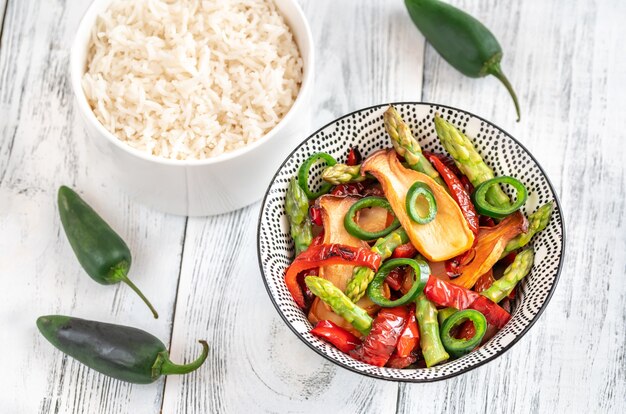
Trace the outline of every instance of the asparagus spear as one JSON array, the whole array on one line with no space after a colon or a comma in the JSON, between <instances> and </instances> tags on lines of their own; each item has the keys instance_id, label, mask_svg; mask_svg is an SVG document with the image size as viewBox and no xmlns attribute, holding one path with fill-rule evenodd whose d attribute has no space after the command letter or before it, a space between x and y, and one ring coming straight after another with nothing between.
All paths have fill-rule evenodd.
<instances>
[{"instance_id":1,"label":"asparagus spear","mask_svg":"<svg viewBox=\"0 0 626 414\"><path fill-rule=\"evenodd\" d=\"M461 132L452 125L437 114L435 114L435 126L437 134L443 146L452 157L456 164L463 174L467 176L471 183L475 187L486 181L495 177L494 171L487 165L478 153L469 139ZM491 204L498 207L505 207L510 205L510 199L502 190L498 185L494 185L488 191L486 195L486 200Z\"/></svg>"},{"instance_id":2,"label":"asparagus spear","mask_svg":"<svg viewBox=\"0 0 626 414\"><path fill-rule=\"evenodd\" d=\"M345 292L349 299L356 303L365 293L369 284L375 276L375 272L367 267L355 267L352 278L347 285ZM389 258L397 247L408 242L408 236L404 229L400 227L383 238L380 238L371 249L375 253L379 254L383 260Z\"/></svg>"},{"instance_id":3,"label":"asparagus spear","mask_svg":"<svg viewBox=\"0 0 626 414\"><path fill-rule=\"evenodd\" d=\"M361 166L359 165L350 166L345 164L338 163L325 169L322 174L322 179L329 183L335 185L358 182L365 180L366 176L361 176L360 171Z\"/></svg>"},{"instance_id":4,"label":"asparagus spear","mask_svg":"<svg viewBox=\"0 0 626 414\"><path fill-rule=\"evenodd\" d=\"M438 313L438 321L440 325L444 325L443 324L448 317L457 312L459 310L453 307L448 307L437 311L439 312Z\"/></svg>"},{"instance_id":5,"label":"asparagus spear","mask_svg":"<svg viewBox=\"0 0 626 414\"><path fill-rule=\"evenodd\" d=\"M508 242L503 253L504 256L512 251L525 246L532 238L536 234L545 229L550 220L554 207L554 202L549 202L540 207L532 214L528 217L529 223L528 231L519 235Z\"/></svg>"},{"instance_id":6,"label":"asparagus spear","mask_svg":"<svg viewBox=\"0 0 626 414\"><path fill-rule=\"evenodd\" d=\"M287 189L285 203L285 208L290 224L290 232L294 242L297 255L308 248L312 240L312 234L311 223L308 214L309 203L306 194L298 184L296 179L292 178Z\"/></svg>"},{"instance_id":7,"label":"asparagus spear","mask_svg":"<svg viewBox=\"0 0 626 414\"><path fill-rule=\"evenodd\" d=\"M449 359L449 355L445 350L441 341L440 337L438 320L437 316L438 312L434 304L427 299L422 293L416 300L416 317L418 322L420 335L420 344L427 368Z\"/></svg>"},{"instance_id":8,"label":"asparagus spear","mask_svg":"<svg viewBox=\"0 0 626 414\"><path fill-rule=\"evenodd\" d=\"M308 276L304 278L306 284L313 294L314 294L331 307L332 310L351 324L360 332L364 335L369 334L373 320L366 311L355 304L338 288L331 282L322 278L314 276Z\"/></svg>"},{"instance_id":9,"label":"asparagus spear","mask_svg":"<svg viewBox=\"0 0 626 414\"><path fill-rule=\"evenodd\" d=\"M518 254L513 262L506 269L502 277L494 282L491 287L481 293L481 294L495 303L499 302L509 295L519 281L523 279L531 271L534 261L534 255L533 250L529 248Z\"/></svg>"},{"instance_id":10,"label":"asparagus spear","mask_svg":"<svg viewBox=\"0 0 626 414\"><path fill-rule=\"evenodd\" d=\"M423 154L420 145L413 136L409 127L402 119L400 115L391 105L384 114L384 124L387 131L391 138L392 143L397 153L405 158L411 169L424 173L433 179L445 188L447 188L444 182L437 171Z\"/></svg>"}]
</instances>

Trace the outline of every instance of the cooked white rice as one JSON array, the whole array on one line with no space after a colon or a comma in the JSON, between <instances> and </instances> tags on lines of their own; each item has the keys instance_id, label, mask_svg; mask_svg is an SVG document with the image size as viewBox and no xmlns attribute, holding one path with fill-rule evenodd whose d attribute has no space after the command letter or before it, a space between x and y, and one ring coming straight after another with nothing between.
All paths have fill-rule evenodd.
<instances>
[{"instance_id":1,"label":"cooked white rice","mask_svg":"<svg viewBox=\"0 0 626 414\"><path fill-rule=\"evenodd\" d=\"M299 91L302 78L302 60L290 29L271 0L116 0L98 18L91 36L86 72L81 85L98 120L112 133L130 146L157 156L179 160L208 158L239 148L259 139L276 125L291 107Z\"/></svg>"}]
</instances>

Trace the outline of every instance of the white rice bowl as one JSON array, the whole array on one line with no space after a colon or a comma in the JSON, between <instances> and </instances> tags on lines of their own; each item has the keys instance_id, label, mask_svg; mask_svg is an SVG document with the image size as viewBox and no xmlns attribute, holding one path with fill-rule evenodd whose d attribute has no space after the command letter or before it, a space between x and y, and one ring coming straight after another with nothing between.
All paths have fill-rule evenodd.
<instances>
[{"instance_id":1,"label":"white rice bowl","mask_svg":"<svg viewBox=\"0 0 626 414\"><path fill-rule=\"evenodd\" d=\"M211 158L259 140L283 118L296 100L302 80L303 62L290 29L271 0L115 0L98 18L92 31L82 87L95 116L113 135L134 148L159 157L181 160Z\"/></svg>"}]
</instances>

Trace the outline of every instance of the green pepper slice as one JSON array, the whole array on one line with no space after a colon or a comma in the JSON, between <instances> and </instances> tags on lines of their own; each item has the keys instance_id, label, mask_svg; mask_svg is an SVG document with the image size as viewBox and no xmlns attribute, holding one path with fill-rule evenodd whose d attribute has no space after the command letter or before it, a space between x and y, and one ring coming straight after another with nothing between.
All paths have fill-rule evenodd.
<instances>
[{"instance_id":1,"label":"green pepper slice","mask_svg":"<svg viewBox=\"0 0 626 414\"><path fill-rule=\"evenodd\" d=\"M406 209L409 217L414 221L420 224L426 224L434 220L437 213L437 204L431 189L427 184L420 182L415 182L410 188L407 193L406 200ZM424 216L420 215L416 207L417 199L421 196L424 198L428 204L428 213Z\"/></svg>"},{"instance_id":2,"label":"green pepper slice","mask_svg":"<svg viewBox=\"0 0 626 414\"><path fill-rule=\"evenodd\" d=\"M525 186L518 180L509 176L503 176L491 179L484 182L477 187L471 197L478 213L482 215L498 219L503 218L518 210L526 201L528 197L528 192ZM516 191L516 201L509 206L500 207L492 204L487 201L486 196L489 189L493 186L500 184L507 184L512 186Z\"/></svg>"},{"instance_id":3,"label":"green pepper slice","mask_svg":"<svg viewBox=\"0 0 626 414\"><path fill-rule=\"evenodd\" d=\"M344 227L350 234L362 240L372 240L387 236L387 235L400 226L400 222L393 212L392 208L387 200L381 197L367 197L358 201L352 205L346 214L344 220ZM394 221L387 227L379 231L371 232L362 229L356 222L354 218L358 211L364 208L369 208L372 207L382 207L394 215Z\"/></svg>"},{"instance_id":4,"label":"green pepper slice","mask_svg":"<svg viewBox=\"0 0 626 414\"><path fill-rule=\"evenodd\" d=\"M321 152L320 153L316 153L307 158L301 166L298 172L298 183L310 200L316 199L320 196L329 192L333 185L329 183L323 183L321 186L319 191L315 192L311 191L308 183L311 166L319 160L323 160L329 167L337 164L337 161L331 155Z\"/></svg>"},{"instance_id":5,"label":"green pepper slice","mask_svg":"<svg viewBox=\"0 0 626 414\"><path fill-rule=\"evenodd\" d=\"M462 356L472 351L475 347L479 345L486 332L487 324L485 316L481 313L472 309L466 309L455 313L449 316L443 323L441 330L441 338L443 345L447 352L456 357ZM452 329L458 326L469 319L474 324L475 330L475 335L469 339L460 339L454 338L451 334Z\"/></svg>"},{"instance_id":6,"label":"green pepper slice","mask_svg":"<svg viewBox=\"0 0 626 414\"><path fill-rule=\"evenodd\" d=\"M430 269L428 265L425 261L419 259L417 260L405 258L390 259L380 267L374 278L368 287L367 294L373 302L382 307L394 307L404 305L415 300L415 299L423 290L427 282L430 275ZM393 301L383 297L382 288L386 277L394 268L407 265L413 269L415 276L413 285L407 293L401 297Z\"/></svg>"}]
</instances>

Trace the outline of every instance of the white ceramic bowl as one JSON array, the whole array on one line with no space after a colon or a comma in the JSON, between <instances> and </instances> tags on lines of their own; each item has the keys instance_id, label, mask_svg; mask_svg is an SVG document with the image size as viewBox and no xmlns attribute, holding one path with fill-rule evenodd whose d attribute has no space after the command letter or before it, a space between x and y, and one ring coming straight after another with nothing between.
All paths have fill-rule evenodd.
<instances>
[{"instance_id":1,"label":"white ceramic bowl","mask_svg":"<svg viewBox=\"0 0 626 414\"><path fill-rule=\"evenodd\" d=\"M196 216L220 214L241 208L260 199L275 170L275 166L297 145L308 131L310 120L309 103L312 91L314 60L312 35L307 21L301 9L294 0L273 0L292 30L303 60L303 79L300 91L292 107L281 121L272 130L259 140L243 148L206 160L170 160L150 155L128 146L113 135L98 121L89 105L81 85L81 79L85 71L87 52L91 30L99 13L110 4L112 0L95 0L82 19L71 50L71 82L80 113L91 141L90 162L104 168L114 181L127 191L133 199L167 213Z\"/></svg>"},{"instance_id":2,"label":"white ceramic bowl","mask_svg":"<svg viewBox=\"0 0 626 414\"><path fill-rule=\"evenodd\" d=\"M565 243L565 230L556 192L542 169L525 147L506 132L486 120L462 110L442 105L406 102L393 104L408 124L424 150L445 153L436 135L433 119L435 111L460 128L472 139L478 151L498 175L510 175L522 180L530 193L523 210L527 215L544 203L555 201L555 209L547 228L532 239L535 254L534 265L531 272L521 283L514 300L511 320L492 339L475 351L458 359L431 368L409 369L380 368L357 361L309 333L312 326L292 298L284 282L284 271L293 259L294 249L284 208L285 194L289 182L305 159L315 152L326 152L343 162L350 147L357 146L363 155L367 156L379 149L392 147L383 125L383 113L389 104L379 105L359 110L339 118L320 129L300 144L280 166L266 193L261 209L258 227L258 257L262 275L269 295L283 320L302 341L319 354L338 365L364 375L393 381L428 382L449 378L471 370L496 358L512 347L533 325L546 307L556 287L563 262ZM321 166L311 169L311 179L317 184L321 183Z\"/></svg>"}]
</instances>

